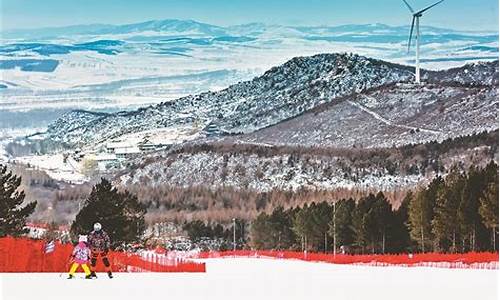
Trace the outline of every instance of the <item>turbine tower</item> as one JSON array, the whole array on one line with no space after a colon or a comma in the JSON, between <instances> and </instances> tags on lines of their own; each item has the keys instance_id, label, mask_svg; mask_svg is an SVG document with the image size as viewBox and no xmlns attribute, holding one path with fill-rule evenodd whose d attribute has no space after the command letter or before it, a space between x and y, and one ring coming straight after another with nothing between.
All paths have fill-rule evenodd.
<instances>
[{"instance_id":1,"label":"turbine tower","mask_svg":"<svg viewBox=\"0 0 500 300\"><path fill-rule=\"evenodd\" d=\"M416 57L415 78L415 82L420 84L420 56L419 58L420 50L420 17L422 17L423 13L433 7L444 1L445 0L441 0L420 10L416 12L414 10L409 4L406 0L403 1L411 12L413 16L410 33L408 44L408 54L411 46L411 42L413 34L413 30L416 24L416 31L415 35L416 43Z\"/></svg>"}]
</instances>

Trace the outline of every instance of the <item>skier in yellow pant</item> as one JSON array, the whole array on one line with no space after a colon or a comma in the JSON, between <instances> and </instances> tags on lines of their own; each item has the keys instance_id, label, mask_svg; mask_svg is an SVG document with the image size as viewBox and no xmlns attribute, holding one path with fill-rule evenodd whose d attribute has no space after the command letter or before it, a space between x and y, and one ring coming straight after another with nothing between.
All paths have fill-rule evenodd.
<instances>
[{"instance_id":1,"label":"skier in yellow pant","mask_svg":"<svg viewBox=\"0 0 500 300\"><path fill-rule=\"evenodd\" d=\"M74 274L80 265L84 270L86 279L91 279L91 273L87 264L90 258L91 253L89 248L86 243L88 237L84 236L80 236L78 245L74 249L71 256L73 263L70 269L68 279L74 278Z\"/></svg>"},{"instance_id":2,"label":"skier in yellow pant","mask_svg":"<svg viewBox=\"0 0 500 300\"><path fill-rule=\"evenodd\" d=\"M86 276L90 276L90 270L86 263L82 264L81 264L74 262L71 267L69 273L69 274L71 277L71 279L78 268L80 265L84 271L84 272Z\"/></svg>"}]
</instances>

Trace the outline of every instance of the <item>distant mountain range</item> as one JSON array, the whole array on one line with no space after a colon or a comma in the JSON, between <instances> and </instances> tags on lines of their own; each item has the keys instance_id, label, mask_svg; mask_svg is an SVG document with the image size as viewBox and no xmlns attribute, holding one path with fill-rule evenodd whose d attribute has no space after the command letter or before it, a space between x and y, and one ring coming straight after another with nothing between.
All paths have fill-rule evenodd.
<instances>
[{"instance_id":1,"label":"distant mountain range","mask_svg":"<svg viewBox=\"0 0 500 300\"><path fill-rule=\"evenodd\" d=\"M294 35L298 36L303 35L357 35L361 37L363 35L402 35L407 36L409 31L409 26L391 26L379 23L371 24L352 24L333 26L293 26L269 25L262 23L252 23L223 27L190 20L167 19L163 20L155 20L137 23L121 25L92 24L88 25L78 25L62 27L11 30L3 31L2 35L4 39L44 39L58 37L66 37L73 38L74 36L85 35L90 36L107 35L138 34L142 32L165 33L175 33L210 36L239 35L254 36L260 36L266 33L272 32L273 34L280 33L287 36ZM488 34L495 35L497 32L479 32L471 31L467 32L429 26L421 26L422 33L433 35L446 34L483 35Z\"/></svg>"},{"instance_id":2,"label":"distant mountain range","mask_svg":"<svg viewBox=\"0 0 500 300\"><path fill-rule=\"evenodd\" d=\"M209 47L218 44L246 44L259 47L272 47L283 42L283 39L293 39L306 42L365 44L359 47L374 50L389 50L386 45L406 43L409 31L409 26L391 26L383 24L355 24L335 26L286 26L255 23L224 27L188 20L167 19L169 20L150 21L123 25L77 25L68 27L12 30L2 32L3 44L0 48L0 53L9 56L21 55L25 56L26 52L45 56L65 54L81 51L89 51L107 55L115 55L119 53L138 50L159 54L192 57L193 47ZM428 26L421 26L423 44L444 44L449 43L462 44L454 49L472 56L481 53L493 55L498 54L498 32L466 32Z\"/></svg>"}]
</instances>

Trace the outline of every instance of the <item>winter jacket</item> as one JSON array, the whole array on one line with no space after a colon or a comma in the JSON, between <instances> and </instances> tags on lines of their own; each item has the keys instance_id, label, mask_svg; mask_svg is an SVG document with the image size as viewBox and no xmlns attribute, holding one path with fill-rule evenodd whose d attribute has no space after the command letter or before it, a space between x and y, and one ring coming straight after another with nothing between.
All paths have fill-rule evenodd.
<instances>
[{"instance_id":1,"label":"winter jacket","mask_svg":"<svg viewBox=\"0 0 500 300\"><path fill-rule=\"evenodd\" d=\"M79 242L75 247L73 250L72 254L72 258L73 258L75 263L82 264L84 264L88 262L90 258L91 252L89 248L86 244L85 242Z\"/></svg>"},{"instance_id":2,"label":"winter jacket","mask_svg":"<svg viewBox=\"0 0 500 300\"><path fill-rule=\"evenodd\" d=\"M90 248L92 252L106 252L109 250L110 246L110 239L108 235L105 231L101 229L102 230L96 231L92 231L88 236L88 243Z\"/></svg>"}]
</instances>

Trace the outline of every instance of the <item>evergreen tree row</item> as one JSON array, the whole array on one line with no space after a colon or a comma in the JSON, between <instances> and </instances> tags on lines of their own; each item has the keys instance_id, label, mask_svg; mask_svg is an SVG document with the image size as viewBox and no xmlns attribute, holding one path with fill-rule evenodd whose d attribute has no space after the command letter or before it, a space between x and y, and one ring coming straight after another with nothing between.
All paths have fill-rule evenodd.
<instances>
[{"instance_id":1,"label":"evergreen tree row","mask_svg":"<svg viewBox=\"0 0 500 300\"><path fill-rule=\"evenodd\" d=\"M332 205L325 201L287 210L279 207L270 214L262 213L254 220L250 230L252 246L258 249L282 249L320 251L330 252L341 247L353 253L383 253L420 252L436 251L443 252L498 251L498 166L492 162L482 169L471 167L467 174L461 172L455 167L446 178L436 177L427 187L408 193L398 208L394 210L382 192L360 198L357 202L352 199L343 199Z\"/></svg>"},{"instance_id":2,"label":"evergreen tree row","mask_svg":"<svg viewBox=\"0 0 500 300\"><path fill-rule=\"evenodd\" d=\"M225 240L228 248L232 245L234 227L238 249L247 245L246 230L250 227L250 246L257 249L305 250L323 252L344 249L351 253L389 253L438 251L443 252L498 251L499 202L498 179L498 166L493 161L483 168L472 167L465 173L454 167L445 179L437 177L426 186L408 193L398 208L394 210L383 192L366 195L356 201L352 198L339 200L332 204L328 200L286 210L279 206L269 214L261 213L255 218L250 226L238 219L235 227L231 224L206 224L200 221L185 223L184 229L192 241L196 242L205 237ZM72 236L88 233L95 222L101 222L111 237L115 248L140 240L145 228L146 205L138 201L136 196L126 191L119 191L108 181L104 179L92 189L71 227ZM0 236L17 236L25 233L26 218L35 210L36 202L24 204L24 192L20 191L21 178L7 171L6 167L0 165Z\"/></svg>"},{"instance_id":3,"label":"evergreen tree row","mask_svg":"<svg viewBox=\"0 0 500 300\"><path fill-rule=\"evenodd\" d=\"M482 169L471 167L466 175L454 167L444 181L440 176L436 178L425 188L420 190L412 197L408 205L408 222L411 239L417 244L420 251L467 252L467 251L498 250L497 244L498 226L498 166L493 161Z\"/></svg>"},{"instance_id":4,"label":"evergreen tree row","mask_svg":"<svg viewBox=\"0 0 500 300\"><path fill-rule=\"evenodd\" d=\"M342 199L332 205L327 202L312 203L303 207L286 210L280 207L276 209L270 214L261 213L253 222L251 228L251 238L252 246L257 249L277 249L302 250L324 252L332 252L334 246L337 251L342 246L347 252L364 253L393 253L406 251L410 243L409 233L404 222L406 221L406 207L402 206L397 210L393 210L382 192L375 195L371 194L356 201L352 199Z\"/></svg>"},{"instance_id":5,"label":"evergreen tree row","mask_svg":"<svg viewBox=\"0 0 500 300\"><path fill-rule=\"evenodd\" d=\"M186 222L183 226L183 228L190 240L202 248L207 240L215 241L219 241L215 248L218 250L232 250L234 246L238 249L244 248L247 243L247 222L244 220L235 220L234 223L222 225L219 223L210 224L212 223L205 224L202 220L195 220L190 222ZM214 248L208 248L205 250L211 250Z\"/></svg>"}]
</instances>

